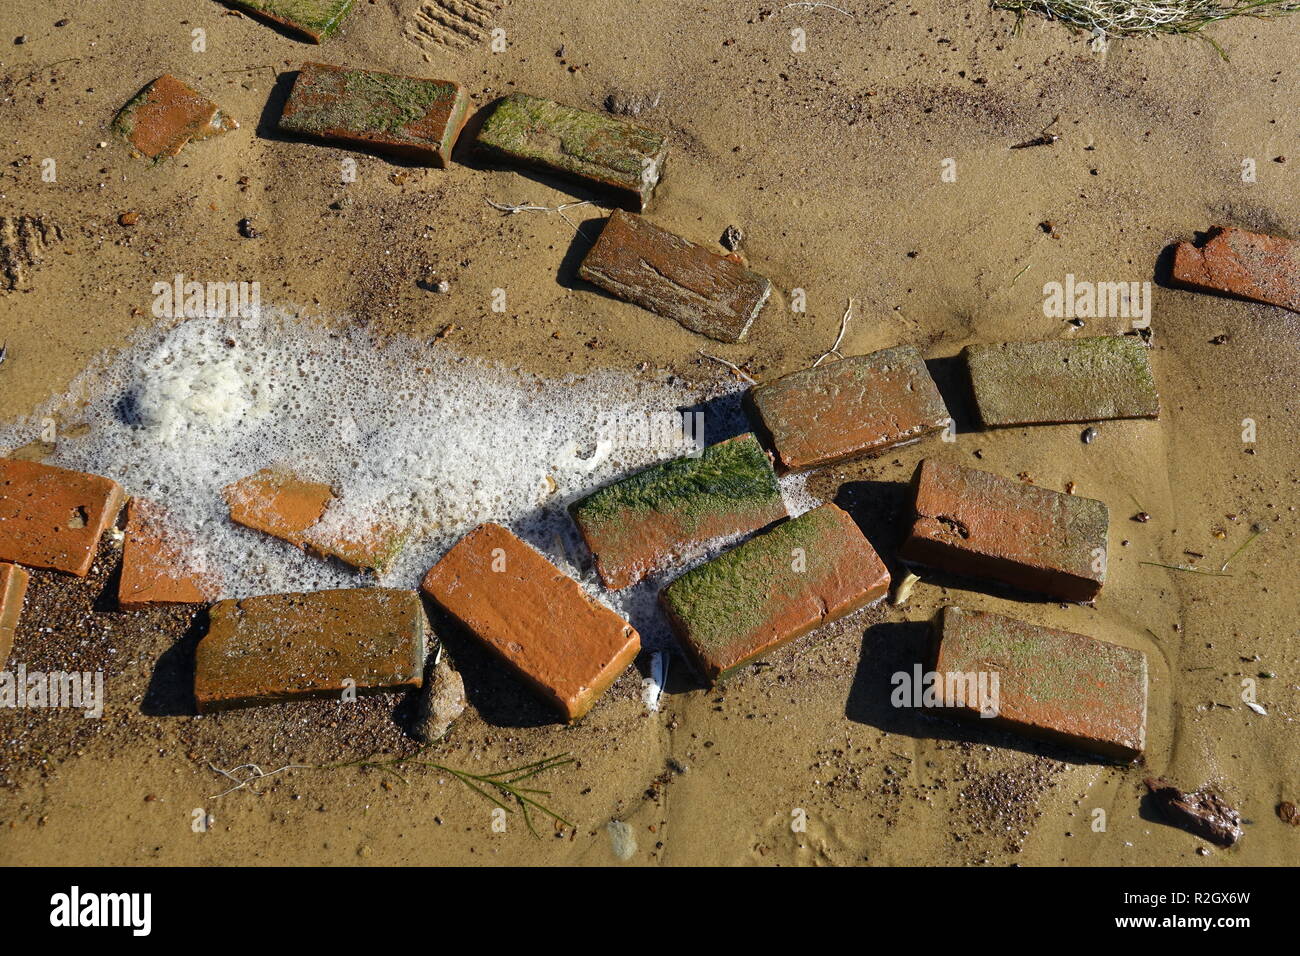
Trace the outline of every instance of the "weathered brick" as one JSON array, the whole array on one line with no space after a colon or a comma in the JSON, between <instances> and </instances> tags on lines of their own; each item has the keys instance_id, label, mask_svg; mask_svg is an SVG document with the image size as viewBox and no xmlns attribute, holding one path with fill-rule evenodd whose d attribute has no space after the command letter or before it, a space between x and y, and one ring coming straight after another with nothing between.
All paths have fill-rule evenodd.
<instances>
[{"instance_id":1,"label":"weathered brick","mask_svg":"<svg viewBox=\"0 0 1300 956\"><path fill-rule=\"evenodd\" d=\"M640 648L639 633L613 611L589 597L579 584L551 564L545 557L499 524L482 524L459 541L426 575L421 589L528 682L570 722L582 717L634 659Z\"/></svg>"},{"instance_id":2,"label":"weathered brick","mask_svg":"<svg viewBox=\"0 0 1300 956\"><path fill-rule=\"evenodd\" d=\"M1274 305L1300 312L1300 242L1229 227L1214 227L1205 246L1198 248L1191 242L1182 242L1176 245L1172 273L1173 281L1200 291L1220 292L1248 300Z\"/></svg>"},{"instance_id":3,"label":"weathered brick","mask_svg":"<svg viewBox=\"0 0 1300 956\"><path fill-rule=\"evenodd\" d=\"M664 135L603 113L579 109L517 92L500 100L482 126L476 140L477 150L489 159L560 173L599 190L611 192L634 212L644 209L659 181L669 144Z\"/></svg>"},{"instance_id":4,"label":"weathered brick","mask_svg":"<svg viewBox=\"0 0 1300 956\"><path fill-rule=\"evenodd\" d=\"M748 403L769 436L782 470L796 471L876 453L911 442L943 429L950 420L948 410L918 350L911 346L903 346L851 357L791 373L771 382L752 387L747 394Z\"/></svg>"},{"instance_id":5,"label":"weathered brick","mask_svg":"<svg viewBox=\"0 0 1300 956\"><path fill-rule=\"evenodd\" d=\"M906 560L967 576L990 580L1070 601L1088 601L1095 597L1104 582L1109 510L1101 501L1055 492L989 473L927 458L918 466L913 480L914 522L899 554Z\"/></svg>"},{"instance_id":6,"label":"weathered brick","mask_svg":"<svg viewBox=\"0 0 1300 956\"><path fill-rule=\"evenodd\" d=\"M571 513L595 559L595 567L606 587L622 589L669 565L681 555L711 539L753 531L787 515L779 484L766 453L751 433L709 447L696 457L683 457L659 464L605 487L571 506Z\"/></svg>"},{"instance_id":7,"label":"weathered brick","mask_svg":"<svg viewBox=\"0 0 1300 956\"><path fill-rule=\"evenodd\" d=\"M317 43L333 34L353 5L354 0L225 0L226 3L258 18L285 27L302 38Z\"/></svg>"},{"instance_id":8,"label":"weathered brick","mask_svg":"<svg viewBox=\"0 0 1300 956\"><path fill-rule=\"evenodd\" d=\"M415 162L446 168L455 142L468 116L468 97L463 87L453 82L387 74L375 71L348 69L316 63L305 63L299 72L278 124L284 131L329 142L366 147Z\"/></svg>"},{"instance_id":9,"label":"weathered brick","mask_svg":"<svg viewBox=\"0 0 1300 956\"><path fill-rule=\"evenodd\" d=\"M87 574L94 560L101 536L116 518L124 501L123 489L111 479L27 461L0 458L0 561L9 561L36 568L59 570L79 576Z\"/></svg>"},{"instance_id":10,"label":"weathered brick","mask_svg":"<svg viewBox=\"0 0 1300 956\"><path fill-rule=\"evenodd\" d=\"M579 269L579 276L618 296L675 321L691 330L718 340L732 343L742 341L771 293L771 281L740 264L671 233L634 214L615 209Z\"/></svg>"},{"instance_id":11,"label":"weathered brick","mask_svg":"<svg viewBox=\"0 0 1300 956\"><path fill-rule=\"evenodd\" d=\"M1084 422L1104 420L1159 417L1159 402L1147 347L1135 336L1099 336L1075 339L968 346L964 353L979 414L985 427Z\"/></svg>"},{"instance_id":12,"label":"weathered brick","mask_svg":"<svg viewBox=\"0 0 1300 956\"><path fill-rule=\"evenodd\" d=\"M712 684L760 656L820 626L841 619L886 595L891 577L881 560L848 513L829 503L783 523L683 575L662 590L659 598L677 637L703 676Z\"/></svg>"},{"instance_id":13,"label":"weathered brick","mask_svg":"<svg viewBox=\"0 0 1300 956\"><path fill-rule=\"evenodd\" d=\"M134 154L157 162L176 155L187 143L238 128L238 122L220 110L216 104L174 76L165 74L149 84L120 110L112 124L114 132L127 142Z\"/></svg>"},{"instance_id":14,"label":"weathered brick","mask_svg":"<svg viewBox=\"0 0 1300 956\"><path fill-rule=\"evenodd\" d=\"M378 588L362 588L272 595L221 601L211 607L209 630L196 648L195 696L200 713L309 697L332 697L351 687L358 691L420 687L425 663L427 622L420 597L412 591Z\"/></svg>"},{"instance_id":15,"label":"weathered brick","mask_svg":"<svg viewBox=\"0 0 1300 956\"><path fill-rule=\"evenodd\" d=\"M1038 626L996 614L945 607L934 617L935 647L933 670L937 675L997 673L996 717L980 717L980 704L954 682L935 682L940 702L961 716L975 717L1035 738L1050 740L1116 760L1133 762L1144 750L1147 703L1147 659L1141 651L1062 630Z\"/></svg>"},{"instance_id":16,"label":"weathered brick","mask_svg":"<svg viewBox=\"0 0 1300 956\"><path fill-rule=\"evenodd\" d=\"M326 514L336 495L328 484L306 481L289 472L275 469L265 469L223 488L223 494L235 523L279 538L318 557L335 559L360 570L385 572L400 553L407 536L404 530L385 523L378 523L368 528L337 529Z\"/></svg>"},{"instance_id":17,"label":"weathered brick","mask_svg":"<svg viewBox=\"0 0 1300 956\"><path fill-rule=\"evenodd\" d=\"M206 603L216 597L220 585L214 576L188 570L186 552L193 544L192 538L180 531L169 521L165 510L153 502L135 496L128 504L118 596L119 607L129 609L161 604Z\"/></svg>"},{"instance_id":18,"label":"weathered brick","mask_svg":"<svg viewBox=\"0 0 1300 956\"><path fill-rule=\"evenodd\" d=\"M0 670L5 667L13 646L16 629L22 613L23 603L30 575L25 569L12 564L0 563Z\"/></svg>"}]
</instances>

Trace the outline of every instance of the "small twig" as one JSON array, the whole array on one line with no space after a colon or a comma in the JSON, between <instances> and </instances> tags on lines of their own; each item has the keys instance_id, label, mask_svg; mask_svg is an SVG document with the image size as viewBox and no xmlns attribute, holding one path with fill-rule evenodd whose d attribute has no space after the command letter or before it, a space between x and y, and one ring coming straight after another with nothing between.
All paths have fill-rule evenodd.
<instances>
[{"instance_id":1,"label":"small twig","mask_svg":"<svg viewBox=\"0 0 1300 956\"><path fill-rule=\"evenodd\" d=\"M794 2L786 3L781 9L795 8L799 7L812 9L815 8L824 8L834 11L850 18L855 18L854 14L825 2L809 2L809 0L799 0L799 2Z\"/></svg>"},{"instance_id":2,"label":"small twig","mask_svg":"<svg viewBox=\"0 0 1300 956\"><path fill-rule=\"evenodd\" d=\"M208 799L214 799L244 788L251 783L274 775L289 769L316 769L308 765L286 765L268 772L262 771L258 764L248 763L235 767L228 771L222 769L209 762L209 768L233 781L236 785L218 794L212 795ZM254 771L246 778L241 780L239 777L235 776L235 772L247 769Z\"/></svg>"},{"instance_id":3,"label":"small twig","mask_svg":"<svg viewBox=\"0 0 1300 956\"><path fill-rule=\"evenodd\" d=\"M1147 561L1140 561L1139 564L1143 565L1161 567L1169 570L1180 571L1218 577L1233 577L1233 575L1210 571L1183 565L1173 565Z\"/></svg>"},{"instance_id":4,"label":"small twig","mask_svg":"<svg viewBox=\"0 0 1300 956\"><path fill-rule=\"evenodd\" d=\"M1251 536L1224 561L1220 569L1221 572L1226 571L1229 563L1245 550L1254 540L1267 529L1261 528L1253 532Z\"/></svg>"},{"instance_id":5,"label":"small twig","mask_svg":"<svg viewBox=\"0 0 1300 956\"><path fill-rule=\"evenodd\" d=\"M736 365L722 358L706 353L700 348L699 353L701 356L721 364L727 367L731 370L739 377L752 384L757 385L757 381L746 373Z\"/></svg>"},{"instance_id":6,"label":"small twig","mask_svg":"<svg viewBox=\"0 0 1300 956\"><path fill-rule=\"evenodd\" d=\"M561 204L555 207L547 207L526 202L518 204L501 203L490 199L484 199L490 206L509 215L513 215L523 212L538 211L557 214L579 234L582 234L580 226L564 214L566 210L585 205L597 205L591 200L570 202Z\"/></svg>"},{"instance_id":7,"label":"small twig","mask_svg":"<svg viewBox=\"0 0 1300 956\"><path fill-rule=\"evenodd\" d=\"M844 356L838 351L852 317L853 301L850 296L847 307L840 322L839 332L833 345L830 350L822 354L813 364L814 368L818 366L827 358L833 356L842 360Z\"/></svg>"}]
</instances>

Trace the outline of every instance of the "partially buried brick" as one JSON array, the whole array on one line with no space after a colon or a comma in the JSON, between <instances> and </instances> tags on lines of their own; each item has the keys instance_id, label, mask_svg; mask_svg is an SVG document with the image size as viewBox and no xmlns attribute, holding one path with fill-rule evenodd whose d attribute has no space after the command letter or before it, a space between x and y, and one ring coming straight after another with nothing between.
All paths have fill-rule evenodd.
<instances>
[{"instance_id":1,"label":"partially buried brick","mask_svg":"<svg viewBox=\"0 0 1300 956\"><path fill-rule=\"evenodd\" d=\"M579 269L580 277L618 296L675 321L693 331L724 342L741 342L771 293L771 281L739 264L667 231L634 214L615 209Z\"/></svg>"},{"instance_id":2,"label":"partially buried brick","mask_svg":"<svg viewBox=\"0 0 1300 956\"><path fill-rule=\"evenodd\" d=\"M852 356L789 374L750 389L746 399L770 439L782 470L796 471L876 453L915 441L946 428L950 421L949 413L919 351L913 346L900 346L865 355Z\"/></svg>"},{"instance_id":3,"label":"partially buried brick","mask_svg":"<svg viewBox=\"0 0 1300 956\"><path fill-rule=\"evenodd\" d=\"M279 121L280 130L315 139L369 148L411 161L445 168L449 164L452 148L468 116L468 97L463 87L454 82L388 74L376 71L347 69L318 63L305 63L298 74Z\"/></svg>"},{"instance_id":4,"label":"partially buried brick","mask_svg":"<svg viewBox=\"0 0 1300 956\"><path fill-rule=\"evenodd\" d=\"M163 508L150 500L135 497L128 504L118 596L119 606L125 610L161 604L207 603L217 596L220 584L213 574L191 569L190 562L193 539L176 528Z\"/></svg>"},{"instance_id":5,"label":"partially buried brick","mask_svg":"<svg viewBox=\"0 0 1300 956\"><path fill-rule=\"evenodd\" d=\"M964 353L979 415L984 427L1064 423L1158 417L1159 403L1147 347L1135 336L1099 336L1074 339L968 346Z\"/></svg>"},{"instance_id":6,"label":"partially buried brick","mask_svg":"<svg viewBox=\"0 0 1300 956\"><path fill-rule=\"evenodd\" d=\"M1070 601L1089 601L1097 595L1105 579L1108 511L1104 502L1061 493L934 459L926 459L918 466L913 481L913 525L899 552L905 560L958 574L984 579Z\"/></svg>"},{"instance_id":7,"label":"partially buried brick","mask_svg":"<svg viewBox=\"0 0 1300 956\"><path fill-rule=\"evenodd\" d=\"M33 462L0 458L0 561L8 561L35 568L52 569L84 577L90 570L103 533L116 519L124 500L123 489L111 479Z\"/></svg>"},{"instance_id":8,"label":"partially buried brick","mask_svg":"<svg viewBox=\"0 0 1300 956\"><path fill-rule=\"evenodd\" d=\"M541 554L501 525L484 523L460 540L426 575L421 589L483 644L490 648L570 722L582 717L634 659L640 648L640 636L623 618L590 597L577 582L559 570Z\"/></svg>"},{"instance_id":9,"label":"partially buried brick","mask_svg":"<svg viewBox=\"0 0 1300 956\"><path fill-rule=\"evenodd\" d=\"M133 154L158 162L175 155L188 143L239 128L238 122L224 112L213 102L174 76L165 74L149 84L124 106L113 121L112 128L132 149Z\"/></svg>"},{"instance_id":10,"label":"partially buried brick","mask_svg":"<svg viewBox=\"0 0 1300 956\"><path fill-rule=\"evenodd\" d=\"M341 526L341 521L330 510L337 499L330 485L305 480L290 472L278 469L265 469L227 486L223 491L232 522L274 536L318 557L335 559L360 570L385 572L400 553L406 539L405 531L385 522L363 525Z\"/></svg>"},{"instance_id":11,"label":"partially buried brick","mask_svg":"<svg viewBox=\"0 0 1300 956\"><path fill-rule=\"evenodd\" d=\"M1039 626L996 614L945 607L936 615L934 663L937 702L961 716L976 717L1028 736L1056 742L1114 760L1130 762L1141 756L1145 745L1148 677L1146 657L1141 651L1062 630ZM976 700L970 688L978 685L984 674L987 700Z\"/></svg>"},{"instance_id":12,"label":"partially buried brick","mask_svg":"<svg viewBox=\"0 0 1300 956\"><path fill-rule=\"evenodd\" d=\"M650 468L605 487L572 505L570 511L595 559L595 567L606 587L622 589L665 567L685 553L713 539L752 531L785 517L787 513L775 473L765 452L751 433L706 448L699 456L678 458Z\"/></svg>"},{"instance_id":13,"label":"partially buried brick","mask_svg":"<svg viewBox=\"0 0 1300 956\"><path fill-rule=\"evenodd\" d=\"M638 212L647 205L660 179L669 143L664 135L603 113L580 109L517 92L499 100L476 136L476 150L491 160L556 172L602 191L612 192L626 207Z\"/></svg>"},{"instance_id":14,"label":"partially buried brick","mask_svg":"<svg viewBox=\"0 0 1300 956\"><path fill-rule=\"evenodd\" d=\"M22 568L12 564L0 564L0 670L5 667L14 642L16 629L20 619L29 578L29 573Z\"/></svg>"},{"instance_id":15,"label":"partially buried brick","mask_svg":"<svg viewBox=\"0 0 1300 956\"><path fill-rule=\"evenodd\" d=\"M415 591L365 588L271 595L221 601L211 607L209 629L196 648L195 693L199 713L313 697L336 697L344 691L420 688L425 664L427 621L422 603Z\"/></svg>"},{"instance_id":16,"label":"partially buried brick","mask_svg":"<svg viewBox=\"0 0 1300 956\"><path fill-rule=\"evenodd\" d=\"M687 572L661 591L660 602L680 642L705 679L714 684L738 668L820 626L842 618L882 598L888 591L891 578L883 563L848 513L829 503L790 520Z\"/></svg>"},{"instance_id":17,"label":"partially buried brick","mask_svg":"<svg viewBox=\"0 0 1300 956\"><path fill-rule=\"evenodd\" d=\"M1199 291L1218 292L1248 300L1279 306L1300 313L1300 241L1249 232L1235 228L1214 227L1202 248L1189 241L1176 245L1172 273L1173 281Z\"/></svg>"},{"instance_id":18,"label":"partially buried brick","mask_svg":"<svg viewBox=\"0 0 1300 956\"><path fill-rule=\"evenodd\" d=\"M282 26L304 39L317 43L333 34L353 5L354 0L224 0L227 4L263 20Z\"/></svg>"}]
</instances>

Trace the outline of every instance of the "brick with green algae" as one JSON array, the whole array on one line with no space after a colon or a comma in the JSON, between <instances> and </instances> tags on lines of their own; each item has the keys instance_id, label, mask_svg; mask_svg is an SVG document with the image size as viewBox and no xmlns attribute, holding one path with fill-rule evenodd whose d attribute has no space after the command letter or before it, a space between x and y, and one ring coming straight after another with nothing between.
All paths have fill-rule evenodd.
<instances>
[{"instance_id":1,"label":"brick with green algae","mask_svg":"<svg viewBox=\"0 0 1300 956\"><path fill-rule=\"evenodd\" d=\"M1041 626L995 614L945 606L934 619L935 645L932 670L939 675L987 675L986 686L993 688L991 674L997 674L996 694L990 693L994 714L988 722L1029 736L1053 741L1119 761L1130 762L1141 756L1145 745L1148 679L1147 660L1142 651L1070 632ZM980 716L980 703L961 691L963 684L944 678L938 701L961 716Z\"/></svg>"},{"instance_id":2,"label":"brick with green algae","mask_svg":"<svg viewBox=\"0 0 1300 956\"><path fill-rule=\"evenodd\" d=\"M828 503L785 522L679 577L660 592L660 602L679 640L703 676L713 684L740 667L822 625L838 620L882 598L891 583L888 571L852 518L836 505Z\"/></svg>"},{"instance_id":3,"label":"brick with green algae","mask_svg":"<svg viewBox=\"0 0 1300 956\"><path fill-rule=\"evenodd\" d=\"M354 0L224 0L227 4L258 18L284 27L305 39L317 43L333 34L354 4Z\"/></svg>"},{"instance_id":4,"label":"brick with green algae","mask_svg":"<svg viewBox=\"0 0 1300 956\"><path fill-rule=\"evenodd\" d=\"M239 123L220 109L214 102L171 74L164 74L147 85L120 110L111 124L113 132L128 144L133 155L159 163L177 154L186 144L238 128Z\"/></svg>"},{"instance_id":5,"label":"brick with green algae","mask_svg":"<svg viewBox=\"0 0 1300 956\"><path fill-rule=\"evenodd\" d=\"M347 69L318 63L304 63L297 77L278 124L280 129L301 136L376 150L403 159L444 168L449 162L452 149L468 115L468 98L463 87L455 82L394 75L376 71Z\"/></svg>"},{"instance_id":6,"label":"brick with green algae","mask_svg":"<svg viewBox=\"0 0 1300 956\"><path fill-rule=\"evenodd\" d=\"M964 353L981 422L987 427L1064 423L1158 417L1159 402L1147 347L1133 336L1097 336L1072 339L967 346Z\"/></svg>"},{"instance_id":7,"label":"brick with green algae","mask_svg":"<svg viewBox=\"0 0 1300 956\"><path fill-rule=\"evenodd\" d=\"M559 173L603 191L611 191L632 210L639 211L646 207L661 177L668 146L665 135L602 113L580 109L517 92L500 100L479 131L476 141L477 149L490 159Z\"/></svg>"},{"instance_id":8,"label":"brick with green algae","mask_svg":"<svg viewBox=\"0 0 1300 956\"><path fill-rule=\"evenodd\" d=\"M617 589L628 587L710 540L754 531L787 515L781 491L770 461L754 435L748 433L705 448L699 455L682 457L656 465L607 486L570 506L571 513L594 557L596 569L606 587Z\"/></svg>"}]
</instances>

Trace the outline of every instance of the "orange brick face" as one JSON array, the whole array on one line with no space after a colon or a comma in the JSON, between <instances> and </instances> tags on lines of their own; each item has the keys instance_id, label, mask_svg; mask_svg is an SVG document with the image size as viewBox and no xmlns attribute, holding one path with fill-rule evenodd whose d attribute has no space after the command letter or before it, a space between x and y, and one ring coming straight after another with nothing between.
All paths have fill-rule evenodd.
<instances>
[{"instance_id":1,"label":"orange brick face","mask_svg":"<svg viewBox=\"0 0 1300 956\"><path fill-rule=\"evenodd\" d=\"M90 569L103 533L117 517L124 500L123 489L115 482L106 478L27 461L0 458L0 559L34 568L59 570L83 577Z\"/></svg>"},{"instance_id":2,"label":"orange brick face","mask_svg":"<svg viewBox=\"0 0 1300 956\"><path fill-rule=\"evenodd\" d=\"M0 564L0 669L5 667L13 646L16 629L20 618L29 577L28 573L20 567L10 564Z\"/></svg>"}]
</instances>

